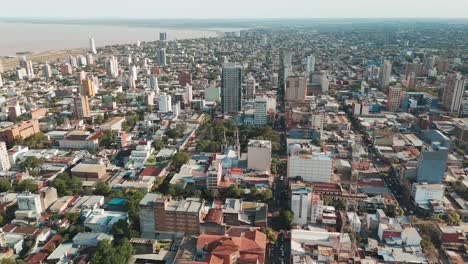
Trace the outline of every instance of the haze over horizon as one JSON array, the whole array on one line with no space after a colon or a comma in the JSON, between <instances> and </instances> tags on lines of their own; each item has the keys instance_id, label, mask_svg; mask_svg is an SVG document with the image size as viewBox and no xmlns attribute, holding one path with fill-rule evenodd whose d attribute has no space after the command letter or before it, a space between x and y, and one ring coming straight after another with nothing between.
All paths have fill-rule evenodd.
<instances>
[{"instance_id":1,"label":"haze over horizon","mask_svg":"<svg viewBox=\"0 0 468 264\"><path fill-rule=\"evenodd\" d=\"M82 0L79 5L70 6L69 2L60 0L26 0L14 2L10 1L3 3L0 12L0 17L7 18L59 18L102 19L120 18L133 19L248 19L256 18L261 19L293 19L320 18L324 19L345 18L468 18L468 1L462 0L378 0L329 0L325 1L299 0L282 1L274 0L237 0L234 5L226 6L226 2L214 0L176 0L169 2L164 2L148 0L131 1L115 0L104 0L100 1Z\"/></svg>"}]
</instances>

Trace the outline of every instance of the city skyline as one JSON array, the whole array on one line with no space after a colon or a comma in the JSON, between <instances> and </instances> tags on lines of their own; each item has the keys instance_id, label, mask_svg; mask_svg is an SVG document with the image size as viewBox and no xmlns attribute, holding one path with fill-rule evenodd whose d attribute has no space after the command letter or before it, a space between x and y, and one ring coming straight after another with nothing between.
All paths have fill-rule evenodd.
<instances>
[{"instance_id":1,"label":"city skyline","mask_svg":"<svg viewBox=\"0 0 468 264\"><path fill-rule=\"evenodd\" d=\"M259 0L254 2L245 0L238 1L236 5L226 9L219 1L209 0L204 0L203 3L191 1L179 1L159 3L154 1L144 0L138 2L114 1L111 7L107 1L97 1L83 0L81 5L72 8L62 1L50 0L47 3L27 0L22 2L11 2L3 3L0 12L0 18L111 18L178 19L182 18L195 19L239 19L254 18L269 19L276 18L280 19L297 18L323 18L327 19L346 18L468 18L468 14L464 12L468 7L468 2L461 0L452 0L446 1L438 0L424 1L384 0L380 1L364 0L349 1L339 0L319 1L293 0L288 2ZM24 9L25 4L31 8ZM164 11L155 13L155 10L162 10Z\"/></svg>"}]
</instances>

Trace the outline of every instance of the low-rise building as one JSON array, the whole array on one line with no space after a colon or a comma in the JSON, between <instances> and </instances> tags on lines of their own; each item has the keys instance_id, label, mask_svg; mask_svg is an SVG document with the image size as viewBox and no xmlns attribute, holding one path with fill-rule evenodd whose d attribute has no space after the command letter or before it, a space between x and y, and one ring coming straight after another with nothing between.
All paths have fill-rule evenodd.
<instances>
[{"instance_id":1,"label":"low-rise building","mask_svg":"<svg viewBox=\"0 0 468 264\"><path fill-rule=\"evenodd\" d=\"M77 131L72 131L68 133L67 134L62 140L59 140L59 146L60 148L69 149L97 149L99 146L99 139L100 133L96 133L92 134L90 132L86 131L82 131L76 130Z\"/></svg>"}]
</instances>

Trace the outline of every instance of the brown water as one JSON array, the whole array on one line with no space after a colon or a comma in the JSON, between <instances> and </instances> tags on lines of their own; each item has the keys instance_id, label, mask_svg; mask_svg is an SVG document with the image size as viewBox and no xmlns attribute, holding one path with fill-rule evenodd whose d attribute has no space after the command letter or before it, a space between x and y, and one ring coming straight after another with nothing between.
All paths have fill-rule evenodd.
<instances>
[{"instance_id":1,"label":"brown water","mask_svg":"<svg viewBox=\"0 0 468 264\"><path fill-rule=\"evenodd\" d=\"M215 37L219 35L219 31L214 30L184 29L177 29L149 27L104 26L86 25L39 24L19 23L6 23L0 22L0 56L13 56L18 52L39 52L77 48L89 48L89 36L93 36L97 47L114 44L119 44L136 43L137 40L144 41L152 41L159 40L159 32L167 32L167 40L194 38Z\"/></svg>"}]
</instances>

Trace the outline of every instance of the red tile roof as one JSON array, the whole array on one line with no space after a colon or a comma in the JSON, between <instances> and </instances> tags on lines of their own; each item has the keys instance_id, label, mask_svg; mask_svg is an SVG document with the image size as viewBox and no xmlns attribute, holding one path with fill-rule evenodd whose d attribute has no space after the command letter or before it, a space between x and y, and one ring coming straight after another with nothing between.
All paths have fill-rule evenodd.
<instances>
[{"instance_id":1,"label":"red tile roof","mask_svg":"<svg viewBox=\"0 0 468 264\"><path fill-rule=\"evenodd\" d=\"M146 176L157 176L162 172L163 168L154 167L152 166L148 166L142 171L140 175L141 177Z\"/></svg>"}]
</instances>

